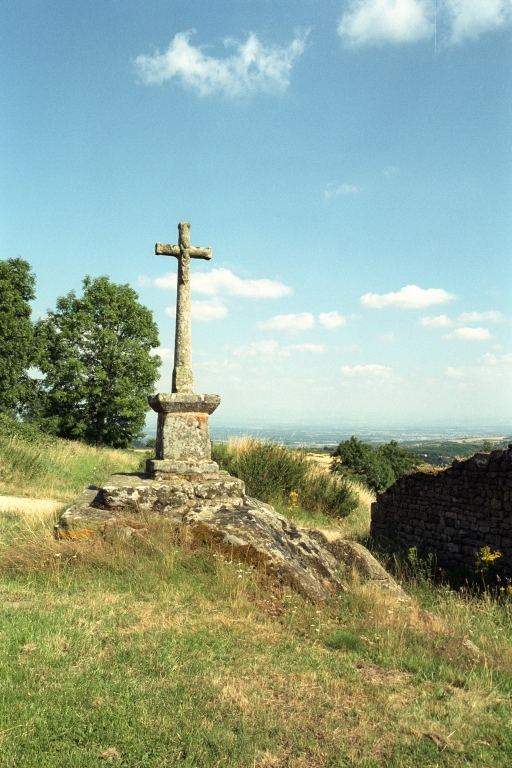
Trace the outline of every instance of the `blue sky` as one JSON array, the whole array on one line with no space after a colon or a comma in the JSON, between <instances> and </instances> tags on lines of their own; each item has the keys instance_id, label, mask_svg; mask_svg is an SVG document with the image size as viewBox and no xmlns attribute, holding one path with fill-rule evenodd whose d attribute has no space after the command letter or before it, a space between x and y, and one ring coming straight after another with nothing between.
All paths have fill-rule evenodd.
<instances>
[{"instance_id":1,"label":"blue sky","mask_svg":"<svg viewBox=\"0 0 512 768\"><path fill-rule=\"evenodd\" d=\"M177 243L177 222L190 220L192 245L213 247L213 261L193 263L193 348L196 391L221 394L222 404L214 418L223 425L281 420L306 424L512 424L511 253L511 164L512 0L438 0L436 31L434 2L423 0L283 0L214 2L205 0L91 0L86 3L39 0L4 0L0 12L2 66L0 259L20 255L31 263L37 276L36 315L41 315L88 274L132 284L159 324L163 363L159 391L169 391L171 382L176 260L154 256L154 242Z\"/></svg>"}]
</instances>

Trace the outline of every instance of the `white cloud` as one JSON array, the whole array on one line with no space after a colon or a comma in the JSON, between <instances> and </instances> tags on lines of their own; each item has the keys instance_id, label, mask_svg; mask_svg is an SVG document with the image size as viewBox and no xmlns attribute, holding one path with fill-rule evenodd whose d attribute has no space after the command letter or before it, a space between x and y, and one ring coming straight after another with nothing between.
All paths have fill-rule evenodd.
<instances>
[{"instance_id":1,"label":"white cloud","mask_svg":"<svg viewBox=\"0 0 512 768\"><path fill-rule=\"evenodd\" d=\"M348 366L342 366L341 371L342 375L349 377L367 377L388 378L392 372L392 368L376 364L369 364L367 365L357 365L352 367Z\"/></svg>"},{"instance_id":2,"label":"white cloud","mask_svg":"<svg viewBox=\"0 0 512 768\"><path fill-rule=\"evenodd\" d=\"M425 0L354 0L349 4L349 9L342 16L338 26L338 33L347 45L354 45L377 44L386 42L395 43L410 43L424 38L432 33L431 9Z\"/></svg>"},{"instance_id":3,"label":"white cloud","mask_svg":"<svg viewBox=\"0 0 512 768\"><path fill-rule=\"evenodd\" d=\"M346 344L339 347L339 351L346 352L355 352L361 350L361 346L355 343L351 343L353 344Z\"/></svg>"},{"instance_id":4,"label":"white cloud","mask_svg":"<svg viewBox=\"0 0 512 768\"><path fill-rule=\"evenodd\" d=\"M215 361L214 360L201 362L193 366L198 369L201 369L213 374L225 373L234 370L239 370L241 367L240 363L226 359L221 362Z\"/></svg>"},{"instance_id":5,"label":"white cloud","mask_svg":"<svg viewBox=\"0 0 512 768\"><path fill-rule=\"evenodd\" d=\"M311 313L305 312L298 314L278 315L266 321L258 321L257 328L265 330L283 330L291 333L295 333L313 328L315 322L314 317Z\"/></svg>"},{"instance_id":6,"label":"white cloud","mask_svg":"<svg viewBox=\"0 0 512 768\"><path fill-rule=\"evenodd\" d=\"M139 275L136 281L136 285L143 288L150 287L154 284L151 278L146 275Z\"/></svg>"},{"instance_id":7,"label":"white cloud","mask_svg":"<svg viewBox=\"0 0 512 768\"><path fill-rule=\"evenodd\" d=\"M453 321L444 314L438 316L422 317L418 320L418 324L428 327L438 328L442 328L449 327L453 325Z\"/></svg>"},{"instance_id":8,"label":"white cloud","mask_svg":"<svg viewBox=\"0 0 512 768\"><path fill-rule=\"evenodd\" d=\"M396 344L399 340L399 336L392 331L390 331L385 333L377 335L377 340L384 344Z\"/></svg>"},{"instance_id":9,"label":"white cloud","mask_svg":"<svg viewBox=\"0 0 512 768\"><path fill-rule=\"evenodd\" d=\"M480 358L479 362L485 365L493 365L493 366L498 364L498 359L494 354L490 353L486 353Z\"/></svg>"},{"instance_id":10,"label":"white cloud","mask_svg":"<svg viewBox=\"0 0 512 768\"><path fill-rule=\"evenodd\" d=\"M447 339L456 339L466 341L484 341L493 338L488 329L481 327L474 328L470 327L460 327L444 337Z\"/></svg>"},{"instance_id":11,"label":"white cloud","mask_svg":"<svg viewBox=\"0 0 512 768\"><path fill-rule=\"evenodd\" d=\"M462 368L460 368L448 367L445 372L445 375L451 378L461 378L467 376L467 372Z\"/></svg>"},{"instance_id":12,"label":"white cloud","mask_svg":"<svg viewBox=\"0 0 512 768\"><path fill-rule=\"evenodd\" d=\"M339 185L337 186L333 184L328 184L324 192L325 199L330 199L337 196L341 195L345 195L357 193L359 190L357 186L346 184Z\"/></svg>"},{"instance_id":13,"label":"white cloud","mask_svg":"<svg viewBox=\"0 0 512 768\"><path fill-rule=\"evenodd\" d=\"M351 0L348 10L344 12L338 26L338 33L346 45L356 46L389 43L395 44L415 42L433 36L434 31L433 2L426 0ZM510 0L440 0L437 11L438 31L444 27L448 30L449 41L455 45L470 39L475 39L484 33L503 27L512 22L512 5Z\"/></svg>"},{"instance_id":14,"label":"white cloud","mask_svg":"<svg viewBox=\"0 0 512 768\"><path fill-rule=\"evenodd\" d=\"M442 289L438 288L422 289L414 285L407 285L398 292L391 292L383 295L368 293L360 297L360 303L364 306L376 309L381 309L387 307L394 307L402 309L420 309L425 308L434 304L442 304L455 298L455 296Z\"/></svg>"},{"instance_id":15,"label":"white cloud","mask_svg":"<svg viewBox=\"0 0 512 768\"><path fill-rule=\"evenodd\" d=\"M169 359L173 359L173 351L169 348L161 347L157 347L159 348L152 349L150 352L151 355L157 355L164 361Z\"/></svg>"},{"instance_id":16,"label":"white cloud","mask_svg":"<svg viewBox=\"0 0 512 768\"><path fill-rule=\"evenodd\" d=\"M512 364L512 353L507 353L501 356L501 361L507 364Z\"/></svg>"},{"instance_id":17,"label":"white cloud","mask_svg":"<svg viewBox=\"0 0 512 768\"><path fill-rule=\"evenodd\" d=\"M243 279L233 274L230 270L223 268L216 268L207 273L191 273L191 291L209 295L223 294L255 299L270 298L279 298L293 293L292 288L279 282L268 279ZM168 290L176 290L177 278L175 273L168 273L162 277L156 278L154 282L158 288Z\"/></svg>"},{"instance_id":18,"label":"white cloud","mask_svg":"<svg viewBox=\"0 0 512 768\"><path fill-rule=\"evenodd\" d=\"M139 55L135 60L136 71L145 84L160 84L175 77L184 86L193 89L201 96L217 93L221 93L228 97L237 97L260 92L270 92L283 91L289 86L292 67L295 61L304 51L308 32L300 34L296 33L295 39L286 47L266 47L262 45L255 34L251 33L245 43L239 43L232 39L224 39L225 48L232 47L236 49L232 55L221 59L206 55L200 46L192 46L189 41L194 30L177 33L165 53L161 54L157 50L154 55Z\"/></svg>"},{"instance_id":19,"label":"white cloud","mask_svg":"<svg viewBox=\"0 0 512 768\"><path fill-rule=\"evenodd\" d=\"M478 312L472 311L474 312L466 312L461 314L457 319L458 324L463 325L470 323L487 321L496 323L503 322L506 318L502 313L497 311Z\"/></svg>"},{"instance_id":20,"label":"white cloud","mask_svg":"<svg viewBox=\"0 0 512 768\"><path fill-rule=\"evenodd\" d=\"M191 289L197 292L211 295L220 293L254 299L269 298L279 298L293 293L292 288L279 282L268 279L243 279L233 274L230 270L223 268L217 268L208 273L195 273L191 275Z\"/></svg>"},{"instance_id":21,"label":"white cloud","mask_svg":"<svg viewBox=\"0 0 512 768\"><path fill-rule=\"evenodd\" d=\"M191 316L193 320L206 322L225 318L228 313L227 307L223 303L221 299L216 297L208 301L191 301ZM167 307L164 312L170 316L175 316L176 312L175 307Z\"/></svg>"},{"instance_id":22,"label":"white cloud","mask_svg":"<svg viewBox=\"0 0 512 768\"><path fill-rule=\"evenodd\" d=\"M451 42L459 44L468 39L475 39L481 34L506 25L512 21L512 5L510 0L445 0L446 9L451 18Z\"/></svg>"},{"instance_id":23,"label":"white cloud","mask_svg":"<svg viewBox=\"0 0 512 768\"><path fill-rule=\"evenodd\" d=\"M288 357L291 353L286 349L282 348L276 340L262 340L261 341L253 342L247 346L241 346L233 349L232 351L234 355L242 358L251 357L256 357L271 358L276 356L281 357Z\"/></svg>"},{"instance_id":24,"label":"white cloud","mask_svg":"<svg viewBox=\"0 0 512 768\"><path fill-rule=\"evenodd\" d=\"M386 166L383 170L383 175L387 176L391 176L398 172L400 170L396 167L391 165L390 166Z\"/></svg>"},{"instance_id":25,"label":"white cloud","mask_svg":"<svg viewBox=\"0 0 512 768\"><path fill-rule=\"evenodd\" d=\"M319 316L319 323L324 327L329 330L333 330L340 326L346 326L347 321L345 317L341 316L337 311L330 311L332 312L321 313Z\"/></svg>"},{"instance_id":26,"label":"white cloud","mask_svg":"<svg viewBox=\"0 0 512 768\"><path fill-rule=\"evenodd\" d=\"M290 350L309 352L316 353L323 353L325 350L325 345L318 344L302 343L304 344L290 345L286 348Z\"/></svg>"}]
</instances>

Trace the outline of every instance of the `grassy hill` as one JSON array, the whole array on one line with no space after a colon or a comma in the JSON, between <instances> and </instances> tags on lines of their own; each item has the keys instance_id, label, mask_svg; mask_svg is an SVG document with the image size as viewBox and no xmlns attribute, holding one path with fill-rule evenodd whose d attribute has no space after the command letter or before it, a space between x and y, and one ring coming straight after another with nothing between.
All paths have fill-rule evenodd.
<instances>
[{"instance_id":1,"label":"grassy hill","mask_svg":"<svg viewBox=\"0 0 512 768\"><path fill-rule=\"evenodd\" d=\"M456 591L432 580L429 566L413 557L394 567L404 587L417 601L411 606L352 577L349 594L338 597L330 606L313 605L244 564L221 557L214 549L192 549L185 532L174 531L164 520L148 520L148 532L139 538L71 543L52 539L53 517L36 511L32 514L0 514L0 765L21 768L116 765L142 768L160 766L278 768L404 767L509 766L512 761L512 604L505 589L496 599L488 592ZM27 453L40 468L23 488L45 496L47 488L62 501L117 468L127 471L141 461L138 453L97 450L58 442L48 448L34 443ZM360 536L368 518L364 503L340 519L282 504L283 513L312 516L349 536ZM13 494L17 465L5 465L5 450L0 456L4 487ZM22 456L22 440L15 444Z\"/></svg>"}]
</instances>

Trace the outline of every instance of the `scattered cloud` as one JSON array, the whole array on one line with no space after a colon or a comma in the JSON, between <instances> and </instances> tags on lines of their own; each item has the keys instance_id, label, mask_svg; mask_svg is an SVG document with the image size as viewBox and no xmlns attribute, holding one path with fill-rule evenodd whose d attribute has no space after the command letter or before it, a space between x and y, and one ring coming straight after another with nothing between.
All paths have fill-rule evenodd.
<instances>
[{"instance_id":1,"label":"scattered cloud","mask_svg":"<svg viewBox=\"0 0 512 768\"><path fill-rule=\"evenodd\" d=\"M494 354L490 353L486 353L480 358L479 362L485 365L497 365L498 363L498 359Z\"/></svg>"},{"instance_id":2,"label":"scattered cloud","mask_svg":"<svg viewBox=\"0 0 512 768\"><path fill-rule=\"evenodd\" d=\"M292 345L281 345L275 340L261 340L250 344L231 349L234 356L246 358L248 357L279 358L289 357L292 352L307 352L317 354L325 352L326 347L322 344L305 343Z\"/></svg>"},{"instance_id":3,"label":"scattered cloud","mask_svg":"<svg viewBox=\"0 0 512 768\"><path fill-rule=\"evenodd\" d=\"M204 370L210 373L215 374L224 373L235 370L239 370L241 367L240 363L226 359L221 362L212 360L210 361L204 361L199 363L194 366L195 368Z\"/></svg>"},{"instance_id":4,"label":"scattered cloud","mask_svg":"<svg viewBox=\"0 0 512 768\"><path fill-rule=\"evenodd\" d=\"M501 361L507 364L512 364L512 353L507 353L501 356Z\"/></svg>"},{"instance_id":5,"label":"scattered cloud","mask_svg":"<svg viewBox=\"0 0 512 768\"><path fill-rule=\"evenodd\" d=\"M388 176L390 176L395 174L400 170L396 167L391 165L390 166L386 166L383 170L383 175Z\"/></svg>"},{"instance_id":6,"label":"scattered cloud","mask_svg":"<svg viewBox=\"0 0 512 768\"><path fill-rule=\"evenodd\" d=\"M206 322L225 318L229 311L220 298L216 297L208 301L191 301L191 316L193 320ZM176 312L175 307L167 307L164 312L170 316L175 316Z\"/></svg>"},{"instance_id":7,"label":"scattered cloud","mask_svg":"<svg viewBox=\"0 0 512 768\"><path fill-rule=\"evenodd\" d=\"M481 327L474 328L470 327L462 327L456 329L444 337L447 339L456 339L466 341L481 341L488 340L493 338L488 329Z\"/></svg>"},{"instance_id":8,"label":"scattered cloud","mask_svg":"<svg viewBox=\"0 0 512 768\"><path fill-rule=\"evenodd\" d=\"M467 376L467 372L465 369L461 368L448 367L445 372L445 375L449 377L450 378L461 378Z\"/></svg>"},{"instance_id":9,"label":"scattered cloud","mask_svg":"<svg viewBox=\"0 0 512 768\"><path fill-rule=\"evenodd\" d=\"M286 348L290 350L309 352L316 353L323 353L325 350L325 345L320 344L302 343L304 344L290 345Z\"/></svg>"},{"instance_id":10,"label":"scattered cloud","mask_svg":"<svg viewBox=\"0 0 512 768\"><path fill-rule=\"evenodd\" d=\"M319 323L324 327L329 330L333 330L341 326L346 326L347 321L345 317L341 316L337 311L330 311L332 312L321 313L319 316Z\"/></svg>"},{"instance_id":11,"label":"scattered cloud","mask_svg":"<svg viewBox=\"0 0 512 768\"><path fill-rule=\"evenodd\" d=\"M396 344L399 340L399 336L392 331L388 332L384 333L376 336L377 340L384 344Z\"/></svg>"},{"instance_id":12,"label":"scattered cloud","mask_svg":"<svg viewBox=\"0 0 512 768\"><path fill-rule=\"evenodd\" d=\"M344 12L338 26L338 33L346 45L353 46L368 45L386 43L411 43L426 37L432 33L431 10L426 0L352 0L347 11Z\"/></svg>"},{"instance_id":13,"label":"scattered cloud","mask_svg":"<svg viewBox=\"0 0 512 768\"><path fill-rule=\"evenodd\" d=\"M433 5L429 0L352 0L342 16L338 26L338 33L347 46L412 43L433 36L434 30ZM467 40L476 39L482 34L510 24L512 20L512 6L509 0L440 0L437 12L438 32L446 28L448 40L453 44L461 44Z\"/></svg>"},{"instance_id":14,"label":"scattered cloud","mask_svg":"<svg viewBox=\"0 0 512 768\"><path fill-rule=\"evenodd\" d=\"M485 322L487 321L497 323L503 322L506 318L501 312L495 311L478 312L472 311L474 312L466 312L461 314L457 319L458 324L463 325L476 322Z\"/></svg>"},{"instance_id":15,"label":"scattered cloud","mask_svg":"<svg viewBox=\"0 0 512 768\"><path fill-rule=\"evenodd\" d=\"M159 347L151 350L150 353L152 355L157 355L164 361L169 359L173 359L174 353L172 349L164 347Z\"/></svg>"},{"instance_id":16,"label":"scattered cloud","mask_svg":"<svg viewBox=\"0 0 512 768\"><path fill-rule=\"evenodd\" d=\"M337 196L357 193L360 189L356 186L348 184L336 185L332 184L328 184L324 192L325 199L330 199Z\"/></svg>"},{"instance_id":17,"label":"scattered cloud","mask_svg":"<svg viewBox=\"0 0 512 768\"><path fill-rule=\"evenodd\" d=\"M418 320L418 324L423 326L435 328L444 328L453 326L453 321L444 314L438 316L422 317Z\"/></svg>"},{"instance_id":18,"label":"scattered cloud","mask_svg":"<svg viewBox=\"0 0 512 768\"><path fill-rule=\"evenodd\" d=\"M137 277L136 284L137 286L143 288L151 287L153 284L153 280L149 277L146 275L140 275Z\"/></svg>"},{"instance_id":19,"label":"scattered cloud","mask_svg":"<svg viewBox=\"0 0 512 768\"><path fill-rule=\"evenodd\" d=\"M311 329L315 324L314 316L308 312L298 314L278 315L266 321L258 321L257 328L264 330L282 330L291 333L297 333L301 331Z\"/></svg>"},{"instance_id":20,"label":"scattered cloud","mask_svg":"<svg viewBox=\"0 0 512 768\"><path fill-rule=\"evenodd\" d=\"M352 367L348 366L342 366L341 371L342 375L348 377L367 377L388 378L392 372L392 368L376 364L369 364L367 365L357 365Z\"/></svg>"},{"instance_id":21,"label":"scattered cloud","mask_svg":"<svg viewBox=\"0 0 512 768\"><path fill-rule=\"evenodd\" d=\"M142 81L147 85L160 84L175 77L182 86L194 90L201 96L220 93L227 97L239 97L261 92L282 92L288 88L293 64L304 51L308 32L297 33L290 45L283 47L276 46L266 47L262 44L254 33L249 34L247 41L242 44L231 38L223 40L225 48L234 48L234 54L223 58L215 58L204 53L203 46L190 45L190 39L195 29L175 34L166 52L161 54L157 49L153 55L138 55L135 60L135 69Z\"/></svg>"},{"instance_id":22,"label":"scattered cloud","mask_svg":"<svg viewBox=\"0 0 512 768\"><path fill-rule=\"evenodd\" d=\"M233 348L232 352L235 356L244 358L251 357L255 357L272 358L277 356L280 357L288 357L290 354L289 350L282 348L276 340L261 340L250 344L234 348Z\"/></svg>"},{"instance_id":23,"label":"scattered cloud","mask_svg":"<svg viewBox=\"0 0 512 768\"><path fill-rule=\"evenodd\" d=\"M195 292L210 295L222 294L254 299L271 298L279 298L293 293L292 288L279 282L268 279L243 279L233 274L230 270L223 268L217 268L205 273L191 273L191 290ZM166 275L155 279L154 283L159 289L175 290L177 281L176 273L167 273Z\"/></svg>"},{"instance_id":24,"label":"scattered cloud","mask_svg":"<svg viewBox=\"0 0 512 768\"><path fill-rule=\"evenodd\" d=\"M506 25L512 21L512 6L509 0L445 0L445 7L451 21L451 43L459 44L469 39L475 39L482 34Z\"/></svg>"},{"instance_id":25,"label":"scattered cloud","mask_svg":"<svg viewBox=\"0 0 512 768\"><path fill-rule=\"evenodd\" d=\"M441 304L456 298L454 295L449 293L443 289L437 288L422 289L414 285L407 285L398 292L391 292L383 295L368 293L360 297L360 302L363 306L375 309L380 309L388 307L394 307L402 309L422 309L435 304Z\"/></svg>"},{"instance_id":26,"label":"scattered cloud","mask_svg":"<svg viewBox=\"0 0 512 768\"><path fill-rule=\"evenodd\" d=\"M337 349L342 352L355 352L361 350L361 346L355 343L351 343L353 344L348 344L342 345Z\"/></svg>"}]
</instances>

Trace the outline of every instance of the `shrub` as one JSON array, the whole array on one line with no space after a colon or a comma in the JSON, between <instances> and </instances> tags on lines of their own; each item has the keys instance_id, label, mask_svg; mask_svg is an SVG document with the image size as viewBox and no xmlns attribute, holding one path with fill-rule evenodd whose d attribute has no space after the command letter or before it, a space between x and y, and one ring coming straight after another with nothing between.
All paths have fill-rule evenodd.
<instances>
[{"instance_id":1,"label":"shrub","mask_svg":"<svg viewBox=\"0 0 512 768\"><path fill-rule=\"evenodd\" d=\"M357 496L343 478L330 476L320 471L304 452L273 443L262 442L249 438L228 444L214 444L212 448L212 456L221 468L245 481L247 494L268 503L289 505L291 493L302 508L313 513L324 512L333 516L345 517L358 506Z\"/></svg>"},{"instance_id":2,"label":"shrub","mask_svg":"<svg viewBox=\"0 0 512 768\"><path fill-rule=\"evenodd\" d=\"M360 481L373 490L378 492L386 490L400 477L409 472L413 471L422 461L417 454L402 449L395 440L381 446L376 449L352 436L350 440L342 441L331 455L333 459L331 467L332 471Z\"/></svg>"}]
</instances>

